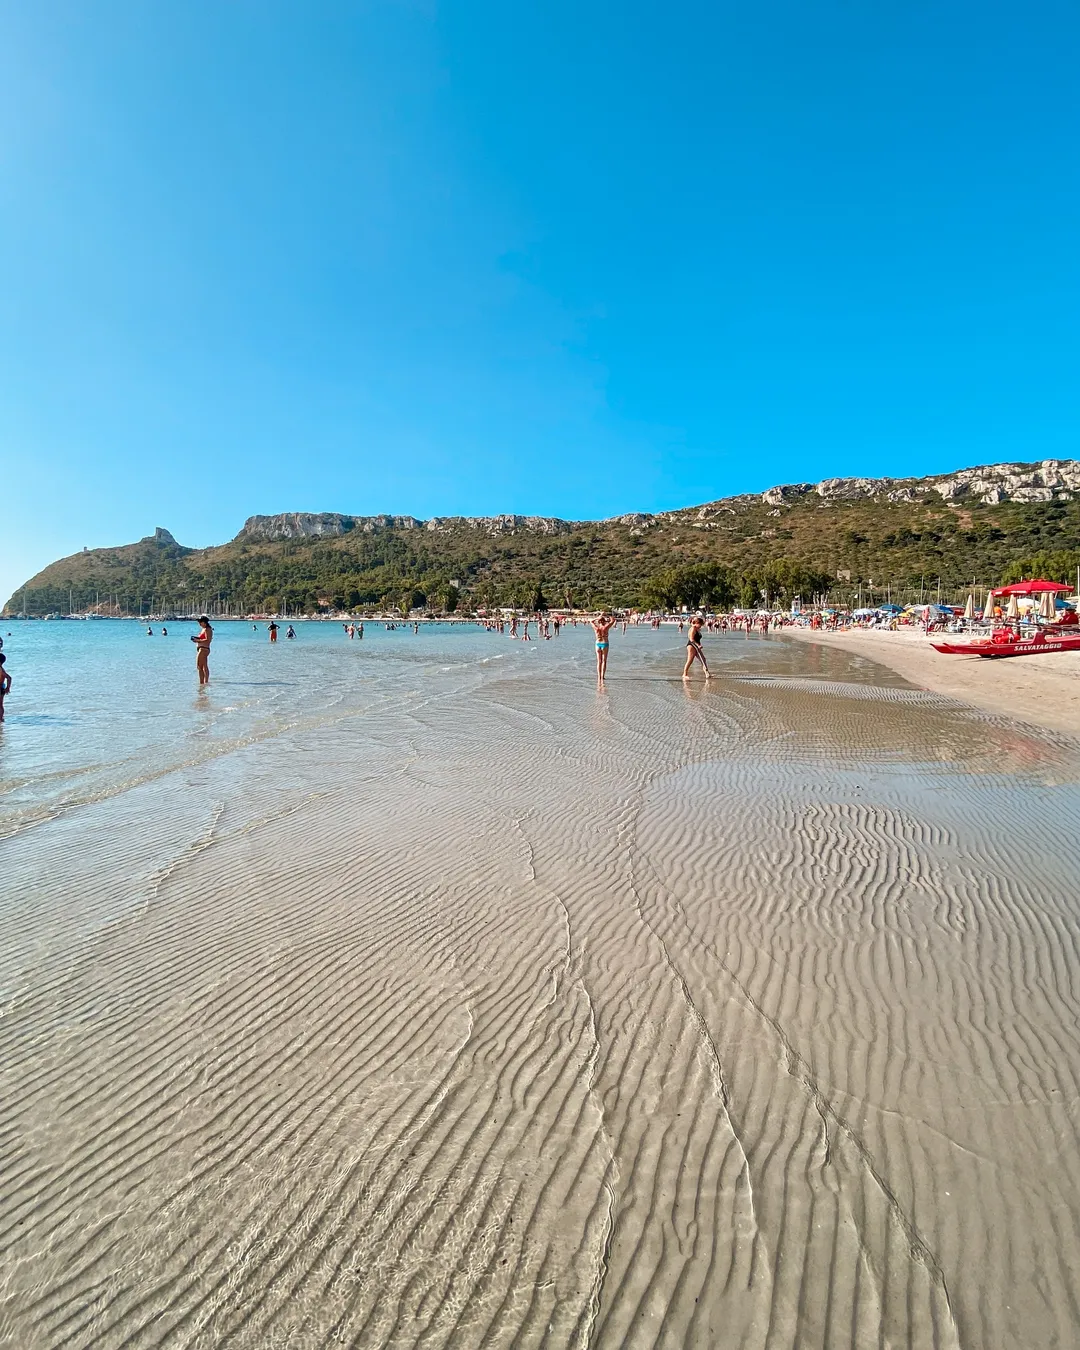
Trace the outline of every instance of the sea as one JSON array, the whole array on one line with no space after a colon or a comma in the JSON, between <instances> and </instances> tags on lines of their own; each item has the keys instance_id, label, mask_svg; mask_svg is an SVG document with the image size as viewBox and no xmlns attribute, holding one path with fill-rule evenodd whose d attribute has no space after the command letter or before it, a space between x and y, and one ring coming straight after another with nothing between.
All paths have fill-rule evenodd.
<instances>
[{"instance_id":1,"label":"sea","mask_svg":"<svg viewBox=\"0 0 1080 1350\"><path fill-rule=\"evenodd\" d=\"M569 626L551 640L514 641L471 620L409 624L366 621L363 638L350 639L339 621L294 621L295 640L284 637L288 624L282 620L276 645L269 642L266 622L215 620L210 685L200 689L195 674L194 622L154 623L132 620L5 621L0 628L13 685L0 735L0 838L31 824L189 767L228 757L250 745L363 715L377 723L405 715L410 706L504 675L536 674L550 680L572 674L589 682L595 666L590 626ZM734 635L707 639L724 668L757 677L822 674L874 685L904 683L879 667L818 648L810 652L778 640ZM680 678L685 647L676 625L656 630L640 625L613 636L611 678Z\"/></svg>"}]
</instances>

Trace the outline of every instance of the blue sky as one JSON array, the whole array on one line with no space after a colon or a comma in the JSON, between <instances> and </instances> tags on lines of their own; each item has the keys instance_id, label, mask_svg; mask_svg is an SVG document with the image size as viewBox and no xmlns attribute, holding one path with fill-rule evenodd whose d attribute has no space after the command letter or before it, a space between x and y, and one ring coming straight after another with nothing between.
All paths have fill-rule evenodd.
<instances>
[{"instance_id":1,"label":"blue sky","mask_svg":"<svg viewBox=\"0 0 1080 1350\"><path fill-rule=\"evenodd\" d=\"M991 460L1074 456L1080 403L1077 10L1074 4L762 1L753 4L567 0L453 3L83 0L0 1L0 592L48 561L80 547L131 541L163 524L192 546L231 538L248 514L292 509L437 514L519 511L586 517L688 504L780 482L833 475L934 472Z\"/></svg>"}]
</instances>

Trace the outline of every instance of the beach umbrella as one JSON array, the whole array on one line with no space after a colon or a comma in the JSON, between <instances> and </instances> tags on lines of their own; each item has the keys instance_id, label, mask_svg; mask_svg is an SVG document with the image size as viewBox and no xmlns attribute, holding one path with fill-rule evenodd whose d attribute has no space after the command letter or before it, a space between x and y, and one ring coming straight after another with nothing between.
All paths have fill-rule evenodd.
<instances>
[{"instance_id":1,"label":"beach umbrella","mask_svg":"<svg viewBox=\"0 0 1080 1350\"><path fill-rule=\"evenodd\" d=\"M1012 620L1018 619L1020 614L1018 602L1016 593L1009 593L1008 604L1005 613L1006 618Z\"/></svg>"},{"instance_id":2,"label":"beach umbrella","mask_svg":"<svg viewBox=\"0 0 1080 1350\"><path fill-rule=\"evenodd\" d=\"M1071 586L1053 582L1043 579L1024 581L1000 588L996 593L1008 596L1023 596L1027 597L1040 595L1044 593L1064 593L1070 590Z\"/></svg>"},{"instance_id":3,"label":"beach umbrella","mask_svg":"<svg viewBox=\"0 0 1080 1350\"><path fill-rule=\"evenodd\" d=\"M1038 611L1040 617L1051 622L1056 619L1056 609L1054 595L1051 591L1046 591L1041 593L1039 602Z\"/></svg>"},{"instance_id":4,"label":"beach umbrella","mask_svg":"<svg viewBox=\"0 0 1080 1350\"><path fill-rule=\"evenodd\" d=\"M963 617L967 620L973 620L975 615L975 601L973 593L969 593L964 609Z\"/></svg>"}]
</instances>

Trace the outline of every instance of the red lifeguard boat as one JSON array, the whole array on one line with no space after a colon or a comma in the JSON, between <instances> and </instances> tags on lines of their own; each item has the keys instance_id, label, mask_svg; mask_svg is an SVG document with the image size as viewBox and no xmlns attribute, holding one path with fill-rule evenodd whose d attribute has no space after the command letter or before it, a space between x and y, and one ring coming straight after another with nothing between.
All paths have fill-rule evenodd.
<instances>
[{"instance_id":1,"label":"red lifeguard boat","mask_svg":"<svg viewBox=\"0 0 1080 1350\"><path fill-rule=\"evenodd\" d=\"M995 659L1075 650L1080 652L1080 634L1074 626L1071 631L1067 629L1053 630L1041 630L1030 638L1021 638L1012 630L998 630L990 639L977 639L964 643L933 642L932 646L938 651L946 654L971 655Z\"/></svg>"},{"instance_id":2,"label":"red lifeguard boat","mask_svg":"<svg viewBox=\"0 0 1080 1350\"><path fill-rule=\"evenodd\" d=\"M1068 611L1074 615L1070 620L1046 624L1029 637L1022 637L1017 629L1007 626L996 629L990 637L963 642L931 642L935 650L947 654L970 655L993 659L1080 650L1080 629L1074 612ZM987 604L992 605L993 596L1046 596L1069 591L1071 587L1043 580L1034 580L1017 583L992 592Z\"/></svg>"}]
</instances>

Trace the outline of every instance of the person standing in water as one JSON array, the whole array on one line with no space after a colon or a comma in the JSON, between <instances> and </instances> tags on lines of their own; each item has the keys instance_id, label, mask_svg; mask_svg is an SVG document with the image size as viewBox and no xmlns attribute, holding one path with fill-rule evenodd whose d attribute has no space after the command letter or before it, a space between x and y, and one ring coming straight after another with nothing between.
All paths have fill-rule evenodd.
<instances>
[{"instance_id":1,"label":"person standing in water","mask_svg":"<svg viewBox=\"0 0 1080 1350\"><path fill-rule=\"evenodd\" d=\"M269 637L270 643L276 643L277 640L278 626L272 619L268 626Z\"/></svg>"},{"instance_id":2,"label":"person standing in water","mask_svg":"<svg viewBox=\"0 0 1080 1350\"><path fill-rule=\"evenodd\" d=\"M296 635L293 626L289 624L286 631L286 639L295 639Z\"/></svg>"},{"instance_id":3,"label":"person standing in water","mask_svg":"<svg viewBox=\"0 0 1080 1350\"><path fill-rule=\"evenodd\" d=\"M6 657L0 652L0 722L3 722L5 717L4 708L6 696L10 692L12 685L12 677L5 669Z\"/></svg>"},{"instance_id":4,"label":"person standing in water","mask_svg":"<svg viewBox=\"0 0 1080 1350\"><path fill-rule=\"evenodd\" d=\"M608 616L605 612L601 612L600 616L592 622L596 638L595 643L598 684L605 680L608 655L610 631L617 621L614 616Z\"/></svg>"},{"instance_id":5,"label":"person standing in water","mask_svg":"<svg viewBox=\"0 0 1080 1350\"><path fill-rule=\"evenodd\" d=\"M699 660L704 668L706 679L710 678L710 672L701 645L701 635L704 618L700 615L695 615L690 624L687 643L687 658L683 673L683 678L688 679L694 661Z\"/></svg>"},{"instance_id":6,"label":"person standing in water","mask_svg":"<svg viewBox=\"0 0 1080 1350\"><path fill-rule=\"evenodd\" d=\"M196 663L200 687L209 683L209 655L213 634L213 630L208 617L204 615L199 618L200 632L191 637L191 641L196 644L197 650Z\"/></svg>"}]
</instances>

